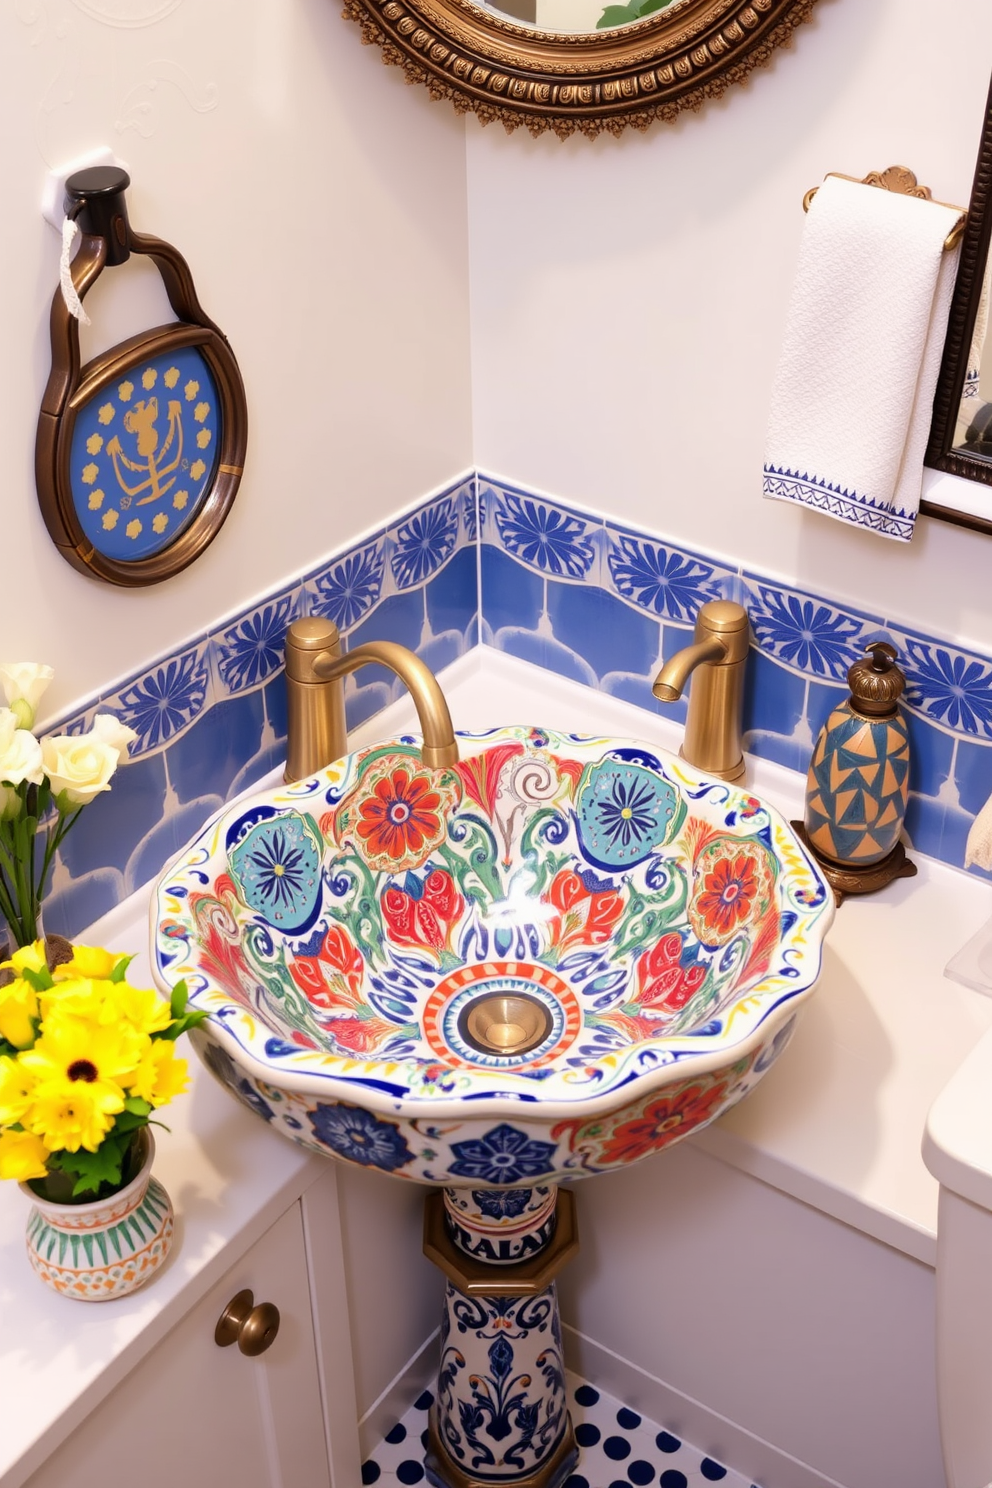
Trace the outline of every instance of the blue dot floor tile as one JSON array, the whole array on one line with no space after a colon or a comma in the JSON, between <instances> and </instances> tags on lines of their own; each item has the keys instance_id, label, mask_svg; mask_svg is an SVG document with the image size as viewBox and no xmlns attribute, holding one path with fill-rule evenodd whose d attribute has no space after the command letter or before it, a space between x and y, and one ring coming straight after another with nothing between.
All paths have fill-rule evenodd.
<instances>
[{"instance_id":1,"label":"blue dot floor tile","mask_svg":"<svg viewBox=\"0 0 992 1488\"><path fill-rule=\"evenodd\" d=\"M718 1483L724 1488L755 1488L752 1481L571 1372L567 1375L569 1405L580 1451L579 1464L563 1488L703 1488ZM426 1482L423 1464L428 1410L434 1397L426 1390L362 1465L362 1483L389 1488Z\"/></svg>"}]
</instances>

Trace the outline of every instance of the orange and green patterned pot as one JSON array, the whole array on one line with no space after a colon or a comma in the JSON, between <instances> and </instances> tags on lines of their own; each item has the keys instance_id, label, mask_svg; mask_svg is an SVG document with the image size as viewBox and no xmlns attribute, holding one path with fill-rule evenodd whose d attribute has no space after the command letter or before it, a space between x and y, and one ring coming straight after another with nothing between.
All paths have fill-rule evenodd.
<instances>
[{"instance_id":1,"label":"orange and green patterned pot","mask_svg":"<svg viewBox=\"0 0 992 1488\"><path fill-rule=\"evenodd\" d=\"M146 1283L162 1265L171 1248L174 1231L173 1209L167 1193L151 1173L155 1142L146 1128L140 1135L146 1153L139 1172L127 1186L107 1198L86 1204L59 1204L41 1200L26 1183L20 1187L34 1203L27 1220L26 1243L31 1266L44 1282L65 1296L88 1301L103 1301L127 1295Z\"/></svg>"}]
</instances>

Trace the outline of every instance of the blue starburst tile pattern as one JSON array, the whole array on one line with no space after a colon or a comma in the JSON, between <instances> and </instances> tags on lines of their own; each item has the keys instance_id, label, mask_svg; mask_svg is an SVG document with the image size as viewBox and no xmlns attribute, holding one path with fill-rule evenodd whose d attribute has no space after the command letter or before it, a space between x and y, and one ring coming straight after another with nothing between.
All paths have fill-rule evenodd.
<instances>
[{"instance_id":1,"label":"blue starburst tile pattern","mask_svg":"<svg viewBox=\"0 0 992 1488\"><path fill-rule=\"evenodd\" d=\"M458 536L459 523L457 506L454 497L446 496L414 514L395 529L393 536L392 571L397 587L406 590L419 585L442 566L454 551Z\"/></svg>"},{"instance_id":2,"label":"blue starburst tile pattern","mask_svg":"<svg viewBox=\"0 0 992 1488\"><path fill-rule=\"evenodd\" d=\"M213 637L217 666L223 690L232 694L255 688L282 668L285 637L288 626L300 611L301 595L299 589L295 589L265 603L218 632Z\"/></svg>"},{"instance_id":3,"label":"blue starburst tile pattern","mask_svg":"<svg viewBox=\"0 0 992 1488\"><path fill-rule=\"evenodd\" d=\"M283 759L287 720L281 651L286 627L297 614L316 613L335 619L349 648L367 639L395 639L417 650L437 670L481 641L535 664L658 713L650 688L657 666L689 641L698 607L710 598L735 598L746 604L752 620L752 650L746 682L744 724L748 749L804 773L818 732L833 703L847 695L846 672L870 639L890 639L907 674L906 704L913 760L906 826L911 846L961 868L967 827L992 790L992 658L947 640L727 563L649 532L609 522L564 502L477 472L456 480L401 516L154 662L72 715L52 723L51 732L83 733L97 711L113 712L139 735L110 792L88 807L58 853L46 910L48 928L73 935L114 900L149 878L222 801L254 783ZM346 693L349 726L372 716L395 697L399 684L382 669L368 668L349 681ZM666 715L684 722L685 702L665 707Z\"/></svg>"},{"instance_id":4,"label":"blue starburst tile pattern","mask_svg":"<svg viewBox=\"0 0 992 1488\"><path fill-rule=\"evenodd\" d=\"M202 642L154 667L120 690L111 709L123 723L136 731L138 737L132 748L132 757L149 753L167 744L191 726L207 706L210 689L210 677L206 643Z\"/></svg>"},{"instance_id":5,"label":"blue starburst tile pattern","mask_svg":"<svg viewBox=\"0 0 992 1488\"><path fill-rule=\"evenodd\" d=\"M626 530L608 527L607 573L614 591L644 610L665 619L692 625L701 605L710 600L727 597L729 573L713 562Z\"/></svg>"},{"instance_id":6,"label":"blue starburst tile pattern","mask_svg":"<svg viewBox=\"0 0 992 1488\"><path fill-rule=\"evenodd\" d=\"M704 1488L717 1483L723 1488L757 1488L752 1480L578 1376L566 1370L567 1397L580 1454L577 1469L564 1483L564 1488L644 1488ZM427 1443L428 1412L433 1401L432 1391L425 1390L361 1465L361 1483L379 1488L398 1488L427 1483L423 1458Z\"/></svg>"},{"instance_id":7,"label":"blue starburst tile pattern","mask_svg":"<svg viewBox=\"0 0 992 1488\"><path fill-rule=\"evenodd\" d=\"M313 582L317 596L311 612L333 621L341 631L350 630L377 604L382 594L384 571L384 540L379 539L329 565L315 576Z\"/></svg>"}]
</instances>

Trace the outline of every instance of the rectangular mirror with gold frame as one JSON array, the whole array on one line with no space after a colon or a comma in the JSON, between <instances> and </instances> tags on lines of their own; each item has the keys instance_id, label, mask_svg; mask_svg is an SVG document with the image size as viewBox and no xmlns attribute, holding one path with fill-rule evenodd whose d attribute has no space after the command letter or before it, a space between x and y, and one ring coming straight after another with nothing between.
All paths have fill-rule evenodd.
<instances>
[{"instance_id":1,"label":"rectangular mirror with gold frame","mask_svg":"<svg viewBox=\"0 0 992 1488\"><path fill-rule=\"evenodd\" d=\"M989 251L992 234L992 88L987 101L966 230L961 245L961 253L934 407L931 435L924 463L935 471L960 478L955 481L929 480L920 509L923 513L992 535L992 338L988 334L989 283L992 272Z\"/></svg>"}]
</instances>

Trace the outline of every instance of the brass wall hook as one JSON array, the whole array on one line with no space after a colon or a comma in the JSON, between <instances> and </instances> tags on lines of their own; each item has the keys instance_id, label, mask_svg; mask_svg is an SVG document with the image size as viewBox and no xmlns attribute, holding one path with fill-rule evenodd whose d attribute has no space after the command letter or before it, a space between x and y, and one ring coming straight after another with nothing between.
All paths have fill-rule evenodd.
<instances>
[{"instance_id":1,"label":"brass wall hook","mask_svg":"<svg viewBox=\"0 0 992 1488\"><path fill-rule=\"evenodd\" d=\"M894 165L881 172L873 171L864 178L857 178L838 172L829 172L826 179L831 177L878 188L928 201L935 201L929 188L919 184L913 171L904 166ZM948 251L957 246L963 235L968 219L967 210L945 202L934 203L959 212L959 219L944 241L944 250ZM814 186L805 193L803 200L803 211L808 212L810 204L820 187Z\"/></svg>"}]
</instances>

